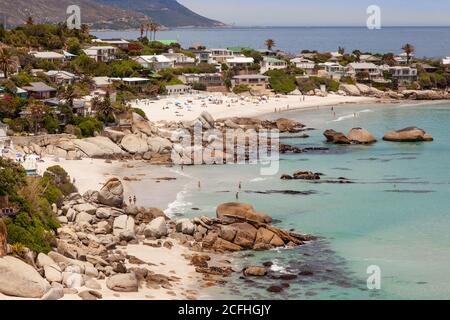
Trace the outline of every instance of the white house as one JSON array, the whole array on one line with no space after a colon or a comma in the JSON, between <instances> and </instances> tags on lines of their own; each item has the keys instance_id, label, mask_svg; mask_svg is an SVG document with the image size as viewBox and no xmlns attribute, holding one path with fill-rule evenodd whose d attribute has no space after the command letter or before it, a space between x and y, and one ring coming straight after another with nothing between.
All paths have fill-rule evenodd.
<instances>
[{"instance_id":1,"label":"white house","mask_svg":"<svg viewBox=\"0 0 450 320\"><path fill-rule=\"evenodd\" d=\"M145 68L148 69L160 70L174 67L174 62L170 60L170 59L163 55L145 55L143 56L139 56L134 58L133 60L140 64Z\"/></svg>"},{"instance_id":2,"label":"white house","mask_svg":"<svg viewBox=\"0 0 450 320\"><path fill-rule=\"evenodd\" d=\"M11 143L11 139L8 137L7 133L8 129L8 125L4 124L5 123L0 122L0 152L2 152L2 154L0 154L1 157L3 153L3 150L12 147Z\"/></svg>"},{"instance_id":3,"label":"white house","mask_svg":"<svg viewBox=\"0 0 450 320\"><path fill-rule=\"evenodd\" d=\"M314 73L315 66L315 62L305 58L299 57L295 58L290 60L290 61L296 68L303 69L306 73L306 74L310 75Z\"/></svg>"},{"instance_id":4,"label":"white house","mask_svg":"<svg viewBox=\"0 0 450 320\"><path fill-rule=\"evenodd\" d=\"M443 58L441 62L443 65L450 65L450 56L446 56L448 57Z\"/></svg>"},{"instance_id":5,"label":"white house","mask_svg":"<svg viewBox=\"0 0 450 320\"><path fill-rule=\"evenodd\" d=\"M124 50L127 50L129 46L130 42L126 40L122 39L93 39L92 41L93 43L104 44L117 47Z\"/></svg>"},{"instance_id":6,"label":"white house","mask_svg":"<svg viewBox=\"0 0 450 320\"><path fill-rule=\"evenodd\" d=\"M226 63L226 60L233 57L233 51L226 49L209 49L210 59L209 63Z\"/></svg>"},{"instance_id":7,"label":"white house","mask_svg":"<svg viewBox=\"0 0 450 320\"><path fill-rule=\"evenodd\" d=\"M86 55L91 58L98 62L108 62L112 61L116 59L116 55L118 51L119 50L115 47L111 46L93 46L83 50Z\"/></svg>"},{"instance_id":8,"label":"white house","mask_svg":"<svg viewBox=\"0 0 450 320\"><path fill-rule=\"evenodd\" d=\"M188 56L182 53L175 52L173 49L170 49L168 53L163 53L162 55L169 59L174 65L193 64L195 64L196 60L197 59Z\"/></svg>"},{"instance_id":9,"label":"white house","mask_svg":"<svg viewBox=\"0 0 450 320\"><path fill-rule=\"evenodd\" d=\"M61 70L52 70L43 73L45 74L56 83L62 85L69 84L73 84L78 78L75 74L65 71Z\"/></svg>"},{"instance_id":10,"label":"white house","mask_svg":"<svg viewBox=\"0 0 450 320\"><path fill-rule=\"evenodd\" d=\"M381 58L368 54L363 54L359 56L359 62L363 62L363 63L367 62L368 63L377 63L381 62Z\"/></svg>"},{"instance_id":11,"label":"white house","mask_svg":"<svg viewBox=\"0 0 450 320\"><path fill-rule=\"evenodd\" d=\"M408 63L408 57L406 53L402 53L394 57L394 60L398 63L396 64L403 65L407 65ZM410 63L413 60L414 56L415 55L411 53L410 56Z\"/></svg>"},{"instance_id":12,"label":"white house","mask_svg":"<svg viewBox=\"0 0 450 320\"><path fill-rule=\"evenodd\" d=\"M287 62L278 58L269 56L270 57L264 57L263 61L261 63L261 73L263 74L268 71L271 70L279 70L286 69L287 67Z\"/></svg>"},{"instance_id":13,"label":"white house","mask_svg":"<svg viewBox=\"0 0 450 320\"><path fill-rule=\"evenodd\" d=\"M226 64L231 68L237 67L238 68L243 68L251 66L253 63L254 65L254 58L250 57L240 56L234 56L236 57L228 58L226 60Z\"/></svg>"},{"instance_id":14,"label":"white house","mask_svg":"<svg viewBox=\"0 0 450 320\"><path fill-rule=\"evenodd\" d=\"M221 73L207 73L203 74L184 74L178 77L179 80L186 84L193 84L198 83L206 85L207 87L222 86L224 83Z\"/></svg>"},{"instance_id":15,"label":"white house","mask_svg":"<svg viewBox=\"0 0 450 320\"><path fill-rule=\"evenodd\" d=\"M418 72L416 68L413 68L405 66L395 66L389 68L389 71L393 79L397 79L399 84L403 84L412 82L417 81L418 76Z\"/></svg>"},{"instance_id":16,"label":"white house","mask_svg":"<svg viewBox=\"0 0 450 320\"><path fill-rule=\"evenodd\" d=\"M324 62L326 63L321 63L317 65L323 70L325 74L323 75L332 79L340 79L343 75L344 77L345 69L341 64L334 62Z\"/></svg>"},{"instance_id":17,"label":"white house","mask_svg":"<svg viewBox=\"0 0 450 320\"><path fill-rule=\"evenodd\" d=\"M376 80L384 77L379 67L372 63L351 63L347 66L346 71L348 75L354 78L363 77L367 80Z\"/></svg>"},{"instance_id":18,"label":"white house","mask_svg":"<svg viewBox=\"0 0 450 320\"><path fill-rule=\"evenodd\" d=\"M32 51L28 53L33 56L36 59L49 62L63 62L65 58L66 57L62 54L55 52L48 51L42 52Z\"/></svg>"}]
</instances>

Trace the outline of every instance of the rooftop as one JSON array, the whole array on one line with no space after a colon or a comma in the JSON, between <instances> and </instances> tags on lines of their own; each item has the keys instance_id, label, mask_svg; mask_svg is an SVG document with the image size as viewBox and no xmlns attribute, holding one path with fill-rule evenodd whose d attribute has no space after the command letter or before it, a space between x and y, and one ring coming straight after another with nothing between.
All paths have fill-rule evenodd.
<instances>
[{"instance_id":1,"label":"rooftop","mask_svg":"<svg viewBox=\"0 0 450 320\"><path fill-rule=\"evenodd\" d=\"M350 63L349 66L354 69L374 69L378 68L375 64L371 63Z\"/></svg>"},{"instance_id":2,"label":"rooftop","mask_svg":"<svg viewBox=\"0 0 450 320\"><path fill-rule=\"evenodd\" d=\"M251 74L247 75L239 75L232 77L235 79L269 79L269 77L267 76L256 74Z\"/></svg>"},{"instance_id":3,"label":"rooftop","mask_svg":"<svg viewBox=\"0 0 450 320\"><path fill-rule=\"evenodd\" d=\"M48 52L30 52L30 54L39 59L63 59L64 57L64 55L56 52L46 51Z\"/></svg>"},{"instance_id":4,"label":"rooftop","mask_svg":"<svg viewBox=\"0 0 450 320\"><path fill-rule=\"evenodd\" d=\"M35 92L41 92L56 91L56 89L52 87L51 87L46 84L42 82L31 82L29 86L22 87L25 89L25 90Z\"/></svg>"}]
</instances>

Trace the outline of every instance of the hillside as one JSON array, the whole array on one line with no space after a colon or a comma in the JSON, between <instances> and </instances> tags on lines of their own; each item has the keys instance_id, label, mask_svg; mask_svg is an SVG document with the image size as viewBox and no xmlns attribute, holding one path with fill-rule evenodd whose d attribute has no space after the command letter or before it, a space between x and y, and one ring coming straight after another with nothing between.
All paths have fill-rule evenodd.
<instances>
[{"instance_id":1,"label":"hillside","mask_svg":"<svg viewBox=\"0 0 450 320\"><path fill-rule=\"evenodd\" d=\"M202 16L192 11L179 3L175 0L95 0L98 2L119 7L133 10L144 14L150 17L158 23L168 27L186 27L190 26L197 27L207 27L224 26L224 24L218 21L212 20Z\"/></svg>"},{"instance_id":2,"label":"hillside","mask_svg":"<svg viewBox=\"0 0 450 320\"><path fill-rule=\"evenodd\" d=\"M96 27L100 26L105 28L109 27L117 29L121 27L125 28L138 25L140 20L146 18L143 14L95 2L91 0L14 0L14 5L12 5L11 0L0 0L0 12L2 23L4 22L4 16L6 16L7 25L17 25L22 24L26 21L28 17L32 17L36 23L59 23L67 20L66 8L71 5L80 5L82 22L90 24Z\"/></svg>"}]
</instances>

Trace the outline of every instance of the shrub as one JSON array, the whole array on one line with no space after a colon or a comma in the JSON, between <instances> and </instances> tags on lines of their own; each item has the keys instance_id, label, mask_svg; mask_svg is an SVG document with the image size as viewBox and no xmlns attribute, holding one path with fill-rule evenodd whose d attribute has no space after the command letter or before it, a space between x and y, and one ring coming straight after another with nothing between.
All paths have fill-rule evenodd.
<instances>
[{"instance_id":1,"label":"shrub","mask_svg":"<svg viewBox=\"0 0 450 320\"><path fill-rule=\"evenodd\" d=\"M100 132L103 128L103 122L100 121L92 118L84 118L78 125L78 127L81 131L81 135L84 137L92 137L94 136L96 132Z\"/></svg>"},{"instance_id":2,"label":"shrub","mask_svg":"<svg viewBox=\"0 0 450 320\"><path fill-rule=\"evenodd\" d=\"M356 83L354 79L352 77L348 76L343 76L345 77L341 77L340 82L344 84L346 84L355 85Z\"/></svg>"},{"instance_id":3,"label":"shrub","mask_svg":"<svg viewBox=\"0 0 450 320\"><path fill-rule=\"evenodd\" d=\"M291 92L295 90L297 86L296 85L296 80L294 76L286 74L283 70L271 70L266 73L266 75L270 77L269 81L272 88L276 93L281 93L286 94Z\"/></svg>"},{"instance_id":4,"label":"shrub","mask_svg":"<svg viewBox=\"0 0 450 320\"><path fill-rule=\"evenodd\" d=\"M245 92L249 92L250 90L250 88L248 86L244 85L236 85L233 89L233 93L238 94L244 93Z\"/></svg>"},{"instance_id":5,"label":"shrub","mask_svg":"<svg viewBox=\"0 0 450 320\"><path fill-rule=\"evenodd\" d=\"M30 217L27 212L23 212L7 223L8 235L8 242L15 244L19 243L29 248L34 251L48 253L51 249L51 242L53 241L52 237L48 235L42 222L37 216Z\"/></svg>"},{"instance_id":6,"label":"shrub","mask_svg":"<svg viewBox=\"0 0 450 320\"><path fill-rule=\"evenodd\" d=\"M133 112L148 120L146 114L142 109L138 108L133 108Z\"/></svg>"}]
</instances>

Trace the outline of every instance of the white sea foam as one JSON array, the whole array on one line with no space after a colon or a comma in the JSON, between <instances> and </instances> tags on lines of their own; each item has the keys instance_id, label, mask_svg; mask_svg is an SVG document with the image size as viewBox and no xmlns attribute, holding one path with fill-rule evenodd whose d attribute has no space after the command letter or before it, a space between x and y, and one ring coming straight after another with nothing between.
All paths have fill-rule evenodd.
<instances>
[{"instance_id":1,"label":"white sea foam","mask_svg":"<svg viewBox=\"0 0 450 320\"><path fill-rule=\"evenodd\" d=\"M269 178L267 177L257 177L259 178L255 178L251 180L249 181L251 182L259 182L269 180Z\"/></svg>"},{"instance_id":2,"label":"white sea foam","mask_svg":"<svg viewBox=\"0 0 450 320\"><path fill-rule=\"evenodd\" d=\"M178 193L176 197L176 200L169 204L168 207L164 212L169 218L171 218L177 213L182 214L186 212L187 208L189 208L193 204L185 200L185 197L188 191L184 190L179 192Z\"/></svg>"},{"instance_id":3,"label":"white sea foam","mask_svg":"<svg viewBox=\"0 0 450 320\"><path fill-rule=\"evenodd\" d=\"M287 272L286 271L286 269L282 266L281 266L279 261L276 259L275 259L271 262L273 263L271 267L270 266L271 271L283 273Z\"/></svg>"},{"instance_id":4,"label":"white sea foam","mask_svg":"<svg viewBox=\"0 0 450 320\"><path fill-rule=\"evenodd\" d=\"M368 113L370 113L374 111L370 109L364 109L366 110L359 111L352 113L341 116L336 119L333 120L328 122L329 123L334 122L338 122L343 121L349 119L355 118L355 114Z\"/></svg>"}]
</instances>

